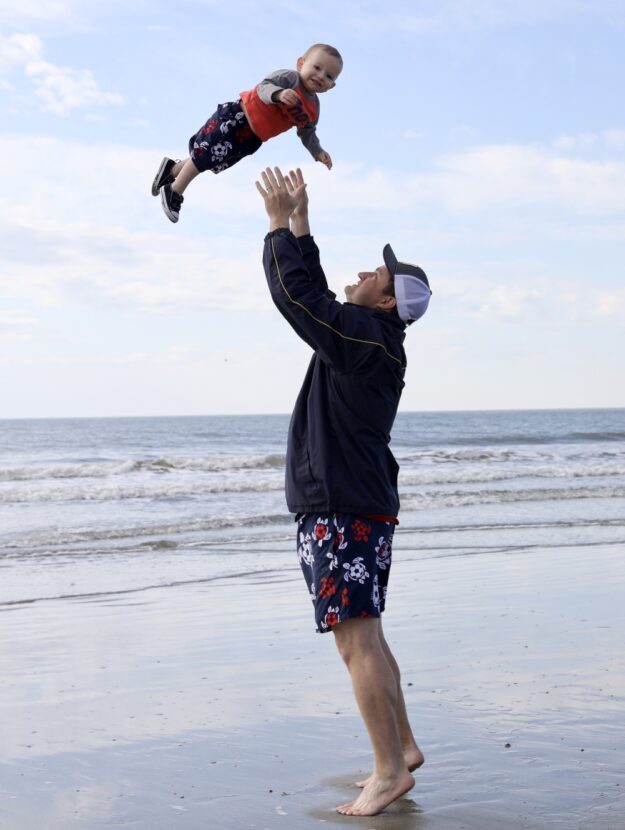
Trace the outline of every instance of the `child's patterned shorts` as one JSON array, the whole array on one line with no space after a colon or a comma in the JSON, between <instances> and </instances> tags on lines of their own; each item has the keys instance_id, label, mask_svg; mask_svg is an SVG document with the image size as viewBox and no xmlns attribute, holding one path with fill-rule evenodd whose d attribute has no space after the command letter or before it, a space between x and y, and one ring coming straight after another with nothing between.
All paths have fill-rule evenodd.
<instances>
[{"instance_id":1,"label":"child's patterned shorts","mask_svg":"<svg viewBox=\"0 0 625 830\"><path fill-rule=\"evenodd\" d=\"M353 514L328 514L310 513L298 515L298 556L314 607L318 633L327 632L339 623L353 617L379 617L384 608L391 562L391 549L394 530L394 524Z\"/></svg>"},{"instance_id":2,"label":"child's patterned shorts","mask_svg":"<svg viewBox=\"0 0 625 830\"><path fill-rule=\"evenodd\" d=\"M256 152L263 143L253 132L239 101L219 104L217 110L200 130L189 139L189 155L200 173L210 169L216 174L232 166L243 158Z\"/></svg>"}]
</instances>

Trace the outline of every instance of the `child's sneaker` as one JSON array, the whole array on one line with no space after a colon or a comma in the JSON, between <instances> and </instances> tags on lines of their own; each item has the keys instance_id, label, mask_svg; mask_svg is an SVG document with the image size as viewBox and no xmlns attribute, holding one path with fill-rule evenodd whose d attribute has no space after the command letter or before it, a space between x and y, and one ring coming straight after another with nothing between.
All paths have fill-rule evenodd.
<instances>
[{"instance_id":1,"label":"child's sneaker","mask_svg":"<svg viewBox=\"0 0 625 830\"><path fill-rule=\"evenodd\" d=\"M164 212L171 222L175 223L178 222L181 205L184 200L183 196L175 192L169 184L165 184L161 189L161 200Z\"/></svg>"},{"instance_id":2,"label":"child's sneaker","mask_svg":"<svg viewBox=\"0 0 625 830\"><path fill-rule=\"evenodd\" d=\"M174 177L171 175L171 171L177 162L175 160L165 157L162 161L153 182L151 191L153 196L158 196L160 190L165 184L170 184L174 181Z\"/></svg>"}]
</instances>

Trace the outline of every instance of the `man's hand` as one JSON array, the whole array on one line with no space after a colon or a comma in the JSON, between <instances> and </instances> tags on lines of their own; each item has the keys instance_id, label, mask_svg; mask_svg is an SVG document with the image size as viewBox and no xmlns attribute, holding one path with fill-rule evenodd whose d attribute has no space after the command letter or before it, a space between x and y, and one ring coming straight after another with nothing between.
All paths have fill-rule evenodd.
<instances>
[{"instance_id":1,"label":"man's hand","mask_svg":"<svg viewBox=\"0 0 625 830\"><path fill-rule=\"evenodd\" d=\"M291 218L306 215L308 211L308 197L306 188L307 186L304 180L303 174L300 168L297 168L296 171L290 171L284 178L286 189L295 201L295 206Z\"/></svg>"},{"instance_id":2,"label":"man's hand","mask_svg":"<svg viewBox=\"0 0 625 830\"><path fill-rule=\"evenodd\" d=\"M295 174L295 180L289 182L291 186L291 192L289 192L284 176L279 168L275 167L273 171L269 167L261 173L263 184L258 181L255 182L256 187L264 201L266 210L270 220L270 232L279 228L289 228L289 218L302 199L302 190L306 189L302 177L300 182Z\"/></svg>"},{"instance_id":3,"label":"man's hand","mask_svg":"<svg viewBox=\"0 0 625 830\"><path fill-rule=\"evenodd\" d=\"M281 103L285 105L295 105L299 100L296 92L292 89L285 89L275 93L274 94L276 102Z\"/></svg>"},{"instance_id":4,"label":"man's hand","mask_svg":"<svg viewBox=\"0 0 625 830\"><path fill-rule=\"evenodd\" d=\"M285 178L285 184L288 191L296 203L290 218L292 231L296 237L304 236L310 233L308 217L308 197L304 178L301 169L297 168L296 172L291 170Z\"/></svg>"},{"instance_id":5,"label":"man's hand","mask_svg":"<svg viewBox=\"0 0 625 830\"><path fill-rule=\"evenodd\" d=\"M328 152L322 151L316 156L316 161L323 163L329 171L332 167L332 160Z\"/></svg>"}]
</instances>

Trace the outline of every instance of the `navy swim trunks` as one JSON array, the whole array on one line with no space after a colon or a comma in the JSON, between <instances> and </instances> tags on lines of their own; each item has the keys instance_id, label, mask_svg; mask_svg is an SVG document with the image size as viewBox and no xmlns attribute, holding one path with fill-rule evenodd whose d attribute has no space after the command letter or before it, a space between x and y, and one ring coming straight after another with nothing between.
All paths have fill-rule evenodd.
<instances>
[{"instance_id":1,"label":"navy swim trunks","mask_svg":"<svg viewBox=\"0 0 625 830\"><path fill-rule=\"evenodd\" d=\"M379 617L384 610L391 563L391 549L395 526L393 522L369 518L354 514L331 513L327 514L311 513L298 515L298 558L314 605L317 631L321 633L329 631L339 623L354 617Z\"/></svg>"},{"instance_id":2,"label":"navy swim trunks","mask_svg":"<svg viewBox=\"0 0 625 830\"><path fill-rule=\"evenodd\" d=\"M242 108L240 101L219 104L217 110L199 131L189 139L189 155L200 173L209 170L216 174L232 166L243 158L256 152L263 143L253 132Z\"/></svg>"}]
</instances>

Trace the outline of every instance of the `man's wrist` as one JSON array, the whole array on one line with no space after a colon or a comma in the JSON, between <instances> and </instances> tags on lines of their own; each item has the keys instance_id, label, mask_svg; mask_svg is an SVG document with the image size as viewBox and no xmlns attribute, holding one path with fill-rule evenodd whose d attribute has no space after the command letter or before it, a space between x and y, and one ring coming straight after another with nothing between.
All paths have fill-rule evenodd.
<instances>
[{"instance_id":1,"label":"man's wrist","mask_svg":"<svg viewBox=\"0 0 625 830\"><path fill-rule=\"evenodd\" d=\"M310 234L310 227L308 217L309 216L301 217L291 216L291 229L295 236L299 237Z\"/></svg>"},{"instance_id":2,"label":"man's wrist","mask_svg":"<svg viewBox=\"0 0 625 830\"><path fill-rule=\"evenodd\" d=\"M289 230L290 227L289 222L289 214L274 217L270 217L269 232L283 228Z\"/></svg>"}]
</instances>

